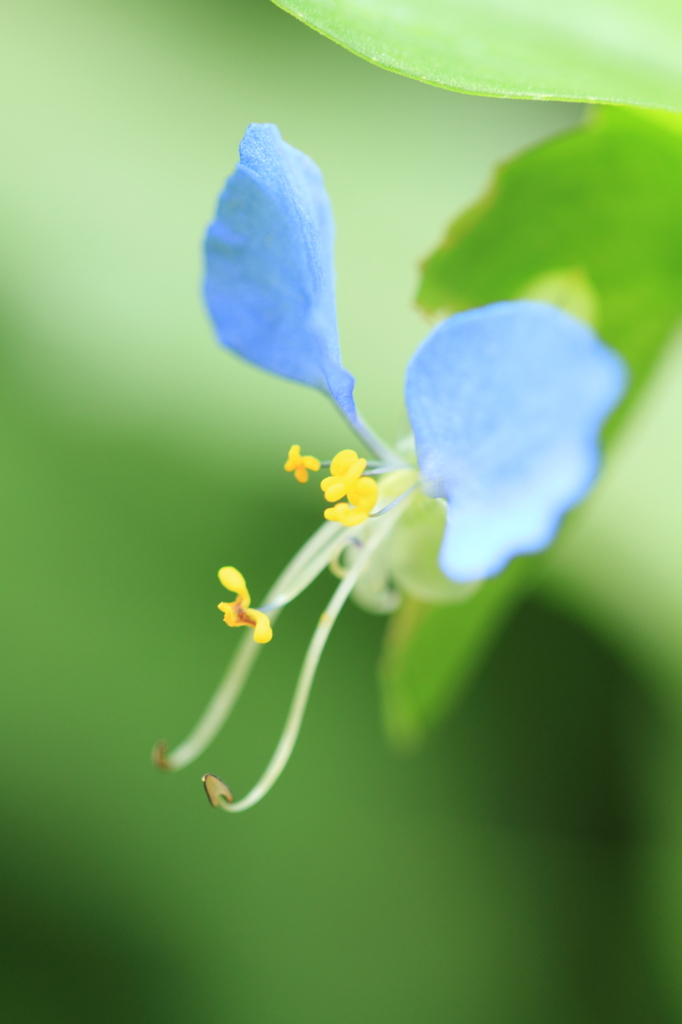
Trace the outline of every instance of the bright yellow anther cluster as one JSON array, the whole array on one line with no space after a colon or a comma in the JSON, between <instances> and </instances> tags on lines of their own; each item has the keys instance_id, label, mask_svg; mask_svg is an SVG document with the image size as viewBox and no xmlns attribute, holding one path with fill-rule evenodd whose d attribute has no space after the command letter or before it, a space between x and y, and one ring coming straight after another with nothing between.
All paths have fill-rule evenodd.
<instances>
[{"instance_id":1,"label":"bright yellow anther cluster","mask_svg":"<svg viewBox=\"0 0 682 1024\"><path fill-rule=\"evenodd\" d=\"M376 504L378 495L378 487L374 478L362 476L367 464L365 458L359 458L354 450L343 450L336 455L330 466L330 476L321 481L321 487L328 502L338 502L342 497L347 497L349 503L342 502L329 509L325 509L324 515L327 520L339 522L346 526L359 525L367 519Z\"/></svg>"},{"instance_id":2,"label":"bright yellow anther cluster","mask_svg":"<svg viewBox=\"0 0 682 1024\"><path fill-rule=\"evenodd\" d=\"M254 639L256 643L268 643L272 638L272 630L268 616L264 613L250 607L250 595L243 576L235 567L224 567L219 570L218 575L220 581L225 588L237 594L237 599L232 603L222 602L217 606L224 614L224 621L229 626L251 626L254 630Z\"/></svg>"},{"instance_id":3,"label":"bright yellow anther cluster","mask_svg":"<svg viewBox=\"0 0 682 1024\"><path fill-rule=\"evenodd\" d=\"M308 469L315 472L319 471L321 465L320 460L312 456L301 456L300 445L292 445L289 450L287 462L285 463L284 468L287 472L293 472L297 481L305 484L308 480Z\"/></svg>"}]
</instances>

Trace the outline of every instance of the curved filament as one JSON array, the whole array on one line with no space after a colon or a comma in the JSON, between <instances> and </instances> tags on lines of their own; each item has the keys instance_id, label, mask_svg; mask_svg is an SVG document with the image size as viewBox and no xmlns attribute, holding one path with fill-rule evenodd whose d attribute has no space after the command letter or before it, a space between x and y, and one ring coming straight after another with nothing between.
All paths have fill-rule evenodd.
<instances>
[{"instance_id":1,"label":"curved filament","mask_svg":"<svg viewBox=\"0 0 682 1024\"><path fill-rule=\"evenodd\" d=\"M157 766L168 771L180 770L195 760L215 738L229 717L242 691L262 647L255 643L250 630L241 639L224 675L200 719L186 739L169 753L164 744L157 744L152 755ZM270 622L274 623L281 609L311 583L328 564L332 556L332 547L343 528L337 523L324 523L307 541L283 571L266 597L263 607L268 609Z\"/></svg>"},{"instance_id":2,"label":"curved filament","mask_svg":"<svg viewBox=\"0 0 682 1024\"><path fill-rule=\"evenodd\" d=\"M213 804L230 813L237 813L248 809L260 801L273 786L286 766L296 743L319 661L332 628L344 604L369 560L393 524L385 519L371 534L358 557L335 591L330 602L321 616L308 647L282 734L274 753L263 775L247 795L235 803L221 799ZM207 787L216 776L204 776L204 783Z\"/></svg>"}]
</instances>

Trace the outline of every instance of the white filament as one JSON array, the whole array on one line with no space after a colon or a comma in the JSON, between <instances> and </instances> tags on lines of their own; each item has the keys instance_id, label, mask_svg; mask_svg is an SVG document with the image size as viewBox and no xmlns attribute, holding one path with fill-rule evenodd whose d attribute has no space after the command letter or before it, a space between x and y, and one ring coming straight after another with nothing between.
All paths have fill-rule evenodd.
<instances>
[{"instance_id":1,"label":"white filament","mask_svg":"<svg viewBox=\"0 0 682 1024\"><path fill-rule=\"evenodd\" d=\"M338 565L343 547L357 539L358 531L367 537L366 543L332 599L312 639L296 692L304 692L299 719L295 715L297 697L295 695L285 731L269 767L257 787L259 794L246 806L243 801L228 808L233 811L251 806L267 792L281 772L289 757L297 736L317 664L332 625L368 560L388 530L377 526L365 535L366 525L361 531L346 528L338 522L324 522L308 540L281 573L260 607L274 624L281 609L297 597L329 564ZM169 770L180 770L196 760L215 738L229 717L239 698L263 645L254 643L252 632L248 629L240 642L217 689L193 730L173 751L164 755L163 764ZM392 510L411 492L412 488L374 515L372 519ZM287 749L287 731L297 720L291 747ZM302 684L309 662L312 666L309 682ZM392 527L396 517L392 515L387 518L387 527ZM385 446L380 443L376 446L382 454L386 454ZM333 612L333 618L329 622L324 618ZM336 608L338 594L342 603ZM319 651L310 663L319 643ZM254 791L243 800L251 800Z\"/></svg>"},{"instance_id":2,"label":"white filament","mask_svg":"<svg viewBox=\"0 0 682 1024\"><path fill-rule=\"evenodd\" d=\"M189 736L164 758L164 766L169 770L178 770L184 768L198 757L214 739L228 718L240 695L263 645L254 643L252 632L248 629L240 641L224 675L204 712ZM283 571L266 597L265 605L271 604L274 610L269 615L271 623L275 621L282 607L310 584L329 562L332 556L331 548L343 530L341 523L325 522L307 541Z\"/></svg>"},{"instance_id":3,"label":"white filament","mask_svg":"<svg viewBox=\"0 0 682 1024\"><path fill-rule=\"evenodd\" d=\"M245 797L235 803L219 802L222 809L230 813L237 813L252 807L264 797L276 782L288 762L298 737L318 664L331 630L344 604L369 560L393 525L392 516L378 524L369 535L353 566L349 569L322 615L314 632L307 650L282 735L271 759L261 778Z\"/></svg>"}]
</instances>

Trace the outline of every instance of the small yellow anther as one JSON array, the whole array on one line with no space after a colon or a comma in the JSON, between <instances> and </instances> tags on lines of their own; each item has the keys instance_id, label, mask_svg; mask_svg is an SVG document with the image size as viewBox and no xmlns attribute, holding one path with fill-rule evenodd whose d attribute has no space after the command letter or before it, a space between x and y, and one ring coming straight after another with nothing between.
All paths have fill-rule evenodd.
<instances>
[{"instance_id":1,"label":"small yellow anther","mask_svg":"<svg viewBox=\"0 0 682 1024\"><path fill-rule=\"evenodd\" d=\"M250 607L250 595L243 576L235 567L224 567L219 570L218 575L220 581L225 588L237 594L236 600L232 602L221 602L218 606L219 610L223 612L225 624L232 627L241 626L249 626L254 629L254 642L259 643L268 643L272 638L272 630L268 616L259 610Z\"/></svg>"},{"instance_id":2,"label":"small yellow anther","mask_svg":"<svg viewBox=\"0 0 682 1024\"><path fill-rule=\"evenodd\" d=\"M300 445L292 445L289 450L287 462L284 465L284 469L288 472L293 472L297 481L305 484L308 480L308 469L315 472L319 471L321 465L320 460L312 456L301 456Z\"/></svg>"},{"instance_id":3,"label":"small yellow anther","mask_svg":"<svg viewBox=\"0 0 682 1024\"><path fill-rule=\"evenodd\" d=\"M327 501L335 502L347 495L349 503L336 504L333 508L325 510L324 515L327 520L339 522L346 526L358 525L366 520L376 504L378 496L378 486L374 478L362 476L367 464L365 459L358 458L357 453L351 450L343 450L332 461L330 468L332 475L320 482Z\"/></svg>"}]
</instances>

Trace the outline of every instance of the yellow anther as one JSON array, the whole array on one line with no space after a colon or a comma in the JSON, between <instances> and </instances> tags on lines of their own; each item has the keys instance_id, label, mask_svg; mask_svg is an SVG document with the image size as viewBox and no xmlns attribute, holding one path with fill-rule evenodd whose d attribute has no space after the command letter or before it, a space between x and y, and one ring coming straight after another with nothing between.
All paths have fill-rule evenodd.
<instances>
[{"instance_id":1,"label":"yellow anther","mask_svg":"<svg viewBox=\"0 0 682 1024\"><path fill-rule=\"evenodd\" d=\"M243 576L235 567L224 567L219 570L218 575L220 581L225 588L235 593L237 597L234 602L222 602L217 606L224 615L224 621L229 626L251 626L254 630L254 640L258 643L268 643L272 638L272 630L268 616L259 610L250 607L250 595Z\"/></svg>"},{"instance_id":2,"label":"yellow anther","mask_svg":"<svg viewBox=\"0 0 682 1024\"><path fill-rule=\"evenodd\" d=\"M367 463L364 458L359 458L356 452L352 450L343 450L336 455L332 461L330 467L331 476L322 480L320 485L328 502L335 502L347 495L361 477L366 468Z\"/></svg>"},{"instance_id":3,"label":"yellow anther","mask_svg":"<svg viewBox=\"0 0 682 1024\"><path fill-rule=\"evenodd\" d=\"M344 476L347 472L358 460L358 454L353 450L347 449L339 452L332 460L330 466L330 472L332 476L339 477Z\"/></svg>"},{"instance_id":4,"label":"yellow anther","mask_svg":"<svg viewBox=\"0 0 682 1024\"><path fill-rule=\"evenodd\" d=\"M339 522L346 526L353 526L361 524L368 518L377 502L378 494L378 485L372 477L361 477L350 486L347 493L350 504L346 503L340 503L331 508L325 510L324 515L327 520Z\"/></svg>"},{"instance_id":5,"label":"yellow anther","mask_svg":"<svg viewBox=\"0 0 682 1024\"><path fill-rule=\"evenodd\" d=\"M222 567L218 573L218 577L222 585L227 589L237 594L237 599L247 607L250 605L250 597L243 574L233 567Z\"/></svg>"},{"instance_id":6,"label":"yellow anther","mask_svg":"<svg viewBox=\"0 0 682 1024\"><path fill-rule=\"evenodd\" d=\"M312 456L301 456L300 445L292 445L289 450L287 462L285 463L284 468L287 472L293 472L297 481L305 484L308 480L308 469L315 472L319 471L321 465L320 460Z\"/></svg>"}]
</instances>

